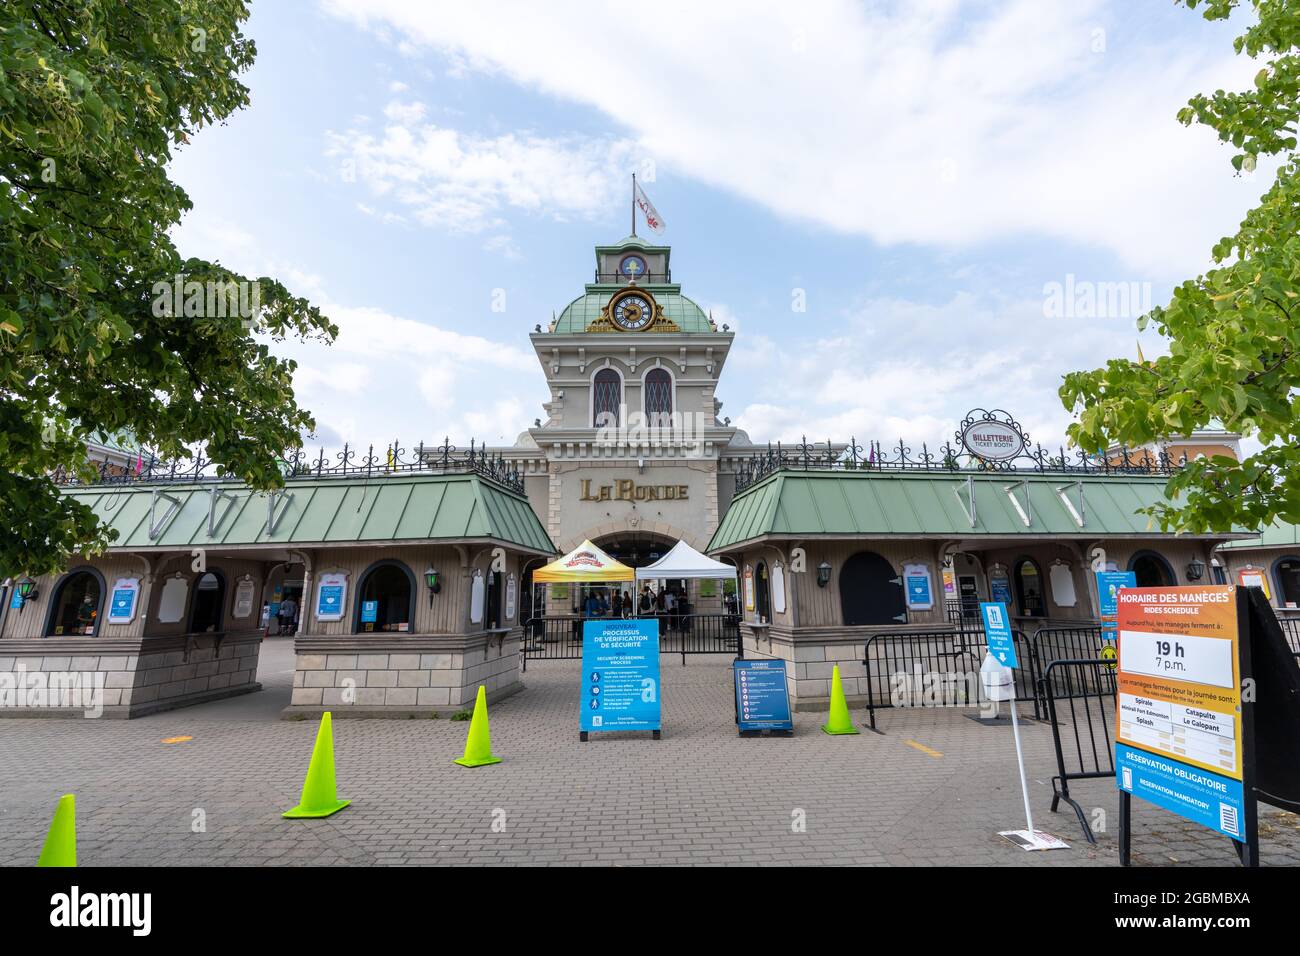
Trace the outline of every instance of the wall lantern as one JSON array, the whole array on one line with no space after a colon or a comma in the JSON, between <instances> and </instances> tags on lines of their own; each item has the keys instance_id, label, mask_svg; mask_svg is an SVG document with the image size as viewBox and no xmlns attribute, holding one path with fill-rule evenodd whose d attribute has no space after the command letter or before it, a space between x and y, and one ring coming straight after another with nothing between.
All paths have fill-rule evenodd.
<instances>
[{"instance_id":1,"label":"wall lantern","mask_svg":"<svg viewBox=\"0 0 1300 956\"><path fill-rule=\"evenodd\" d=\"M17 583L17 593L20 599L19 611L21 611L27 602L36 600L39 596L39 592L35 585L35 581L26 576Z\"/></svg>"},{"instance_id":2,"label":"wall lantern","mask_svg":"<svg viewBox=\"0 0 1300 956\"><path fill-rule=\"evenodd\" d=\"M831 577L832 567L828 562L824 561L818 565L817 572L817 585L823 589L827 586Z\"/></svg>"},{"instance_id":3,"label":"wall lantern","mask_svg":"<svg viewBox=\"0 0 1300 956\"><path fill-rule=\"evenodd\" d=\"M1206 567L1204 563L1197 558L1193 558L1186 568L1187 577L1189 581L1198 581L1203 577Z\"/></svg>"},{"instance_id":4,"label":"wall lantern","mask_svg":"<svg viewBox=\"0 0 1300 956\"><path fill-rule=\"evenodd\" d=\"M433 596L440 592L441 587L439 577L439 572L429 565L424 574L426 585L428 589L430 598L430 607L433 603Z\"/></svg>"}]
</instances>

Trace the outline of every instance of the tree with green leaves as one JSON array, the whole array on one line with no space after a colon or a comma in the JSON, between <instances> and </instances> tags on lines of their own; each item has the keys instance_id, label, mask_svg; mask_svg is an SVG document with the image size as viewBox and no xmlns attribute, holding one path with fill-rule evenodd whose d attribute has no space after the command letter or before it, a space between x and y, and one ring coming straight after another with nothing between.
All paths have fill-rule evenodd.
<instances>
[{"instance_id":1,"label":"tree with green leaves","mask_svg":"<svg viewBox=\"0 0 1300 956\"><path fill-rule=\"evenodd\" d=\"M216 264L180 256L168 234L192 203L166 171L171 154L202 127L220 122L250 101L239 76L254 62L255 46L240 30L249 13L243 0L8 0L0 8L0 577L53 572L75 553L95 553L109 543L106 530L88 508L58 493L55 474L92 478L85 443L90 436L129 434L164 460L186 459L199 447L219 474L235 476L262 490L282 484L279 457L315 426L310 414L296 405L291 381L296 363L274 356L266 343L292 338L333 340L338 331L317 309L270 277L249 279Z\"/></svg>"},{"instance_id":2,"label":"tree with green leaves","mask_svg":"<svg viewBox=\"0 0 1300 956\"><path fill-rule=\"evenodd\" d=\"M1296 134L1300 110L1300 0L1250 0L1255 20L1234 42L1235 51L1261 63L1252 89L1195 96L1177 116L1184 125L1207 124L1235 151L1230 160L1238 175L1253 173L1261 157L1276 157L1279 165L1274 182L1234 235L1221 239L1212 250L1213 268L1175 288L1171 301L1139 319L1139 328L1153 327L1168 340L1169 354L1148 362L1111 359L1105 368L1068 374L1059 393L1067 409L1080 411L1070 430L1071 442L1090 451L1116 444L1138 446L1216 424L1259 438L1263 449L1239 461L1221 455L1188 462L1168 483L1169 502L1148 510L1165 530L1223 531L1239 525L1260 529L1275 519L1300 523L1300 334L1300 170ZM1182 0L1210 21L1228 19L1240 0Z\"/></svg>"}]
</instances>

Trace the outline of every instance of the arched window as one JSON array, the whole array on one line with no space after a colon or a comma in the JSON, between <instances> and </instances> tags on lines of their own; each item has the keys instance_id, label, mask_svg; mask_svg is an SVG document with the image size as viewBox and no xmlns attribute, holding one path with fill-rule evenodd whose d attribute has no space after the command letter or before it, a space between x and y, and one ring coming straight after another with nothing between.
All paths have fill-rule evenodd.
<instances>
[{"instance_id":1,"label":"arched window","mask_svg":"<svg viewBox=\"0 0 1300 956\"><path fill-rule=\"evenodd\" d=\"M411 631L414 613L415 577L405 563L387 559L375 563L363 573L358 590L355 615L355 632L360 633L379 631Z\"/></svg>"},{"instance_id":2,"label":"arched window","mask_svg":"<svg viewBox=\"0 0 1300 956\"><path fill-rule=\"evenodd\" d=\"M1045 605L1043 583L1043 577L1038 566L1033 560L1026 558L1017 562L1014 569L1017 601L1021 614L1030 617L1045 617Z\"/></svg>"},{"instance_id":3,"label":"arched window","mask_svg":"<svg viewBox=\"0 0 1300 956\"><path fill-rule=\"evenodd\" d=\"M46 629L47 636L81 635L94 636L97 632L105 590L102 578L97 572L90 569L82 569L71 572L64 577L55 590Z\"/></svg>"},{"instance_id":4,"label":"arched window","mask_svg":"<svg viewBox=\"0 0 1300 956\"><path fill-rule=\"evenodd\" d=\"M221 631L223 623L223 609L225 594L225 580L218 572L208 571L199 578L195 586L194 595L192 600L189 632L198 633Z\"/></svg>"},{"instance_id":5,"label":"arched window","mask_svg":"<svg viewBox=\"0 0 1300 956\"><path fill-rule=\"evenodd\" d=\"M597 371L593 379L593 427L615 427L620 424L619 413L622 400L622 383L618 372L611 368L606 367Z\"/></svg>"},{"instance_id":6,"label":"arched window","mask_svg":"<svg viewBox=\"0 0 1300 956\"><path fill-rule=\"evenodd\" d=\"M769 584L768 569L764 561L760 561L756 564L754 573L755 591L755 613L760 621L770 623L772 619L771 614L770 589Z\"/></svg>"},{"instance_id":7,"label":"arched window","mask_svg":"<svg viewBox=\"0 0 1300 956\"><path fill-rule=\"evenodd\" d=\"M1174 586L1177 582L1172 568L1164 557L1153 551L1137 551L1130 559L1128 569L1135 573L1136 587L1165 587Z\"/></svg>"},{"instance_id":8,"label":"arched window","mask_svg":"<svg viewBox=\"0 0 1300 956\"><path fill-rule=\"evenodd\" d=\"M874 552L863 551L854 554L845 562L838 578L843 625L850 626L907 623L905 596L900 575L889 561Z\"/></svg>"},{"instance_id":9,"label":"arched window","mask_svg":"<svg viewBox=\"0 0 1300 956\"><path fill-rule=\"evenodd\" d=\"M644 410L651 427L664 427L670 424L673 409L673 382L671 374L664 368L654 368L648 371L644 379Z\"/></svg>"},{"instance_id":10,"label":"arched window","mask_svg":"<svg viewBox=\"0 0 1300 956\"><path fill-rule=\"evenodd\" d=\"M1274 577L1276 585L1277 599L1278 606L1291 608L1300 606L1300 558L1293 556L1287 556L1278 560L1274 566Z\"/></svg>"}]
</instances>

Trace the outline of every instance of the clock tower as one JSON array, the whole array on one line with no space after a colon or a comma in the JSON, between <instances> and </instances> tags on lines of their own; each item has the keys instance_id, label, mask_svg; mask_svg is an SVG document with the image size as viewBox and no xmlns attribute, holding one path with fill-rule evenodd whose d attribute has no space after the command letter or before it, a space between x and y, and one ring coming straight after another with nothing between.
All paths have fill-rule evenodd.
<instances>
[{"instance_id":1,"label":"clock tower","mask_svg":"<svg viewBox=\"0 0 1300 956\"><path fill-rule=\"evenodd\" d=\"M529 336L550 389L543 416L504 453L524 474L529 500L562 552L589 538L619 558L634 564L650 563L681 538L698 549L705 547L734 491L736 466L757 452L746 435L722 418L716 388L735 335L721 327L673 281L670 249L632 235L615 244L595 247L595 273L581 293Z\"/></svg>"}]
</instances>

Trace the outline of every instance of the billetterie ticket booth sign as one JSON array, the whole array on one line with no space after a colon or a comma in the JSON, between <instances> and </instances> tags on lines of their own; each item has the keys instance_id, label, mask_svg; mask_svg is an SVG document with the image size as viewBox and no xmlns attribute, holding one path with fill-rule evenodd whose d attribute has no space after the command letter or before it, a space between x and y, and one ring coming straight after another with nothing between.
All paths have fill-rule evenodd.
<instances>
[{"instance_id":1,"label":"billetterie ticket booth sign","mask_svg":"<svg viewBox=\"0 0 1300 956\"><path fill-rule=\"evenodd\" d=\"M1236 588L1229 586L1126 588L1119 591L1116 623L1119 636L1115 765L1119 789L1239 841L1245 841L1241 635Z\"/></svg>"},{"instance_id":2,"label":"billetterie ticket booth sign","mask_svg":"<svg viewBox=\"0 0 1300 956\"><path fill-rule=\"evenodd\" d=\"M586 741L590 732L631 731L651 731L654 739L659 739L661 728L659 632L657 620L633 620L588 621L584 623L582 690L580 705L580 740Z\"/></svg>"}]
</instances>

